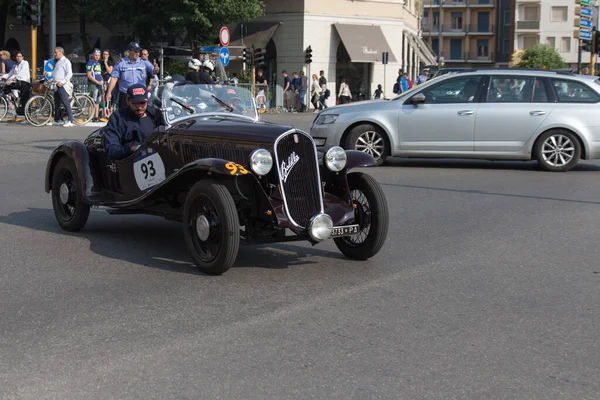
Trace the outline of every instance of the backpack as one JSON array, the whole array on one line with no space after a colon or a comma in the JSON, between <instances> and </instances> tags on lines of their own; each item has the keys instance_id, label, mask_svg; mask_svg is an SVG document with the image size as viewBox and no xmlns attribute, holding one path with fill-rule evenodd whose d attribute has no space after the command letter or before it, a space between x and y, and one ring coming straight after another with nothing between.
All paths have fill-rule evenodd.
<instances>
[{"instance_id":1,"label":"backpack","mask_svg":"<svg viewBox=\"0 0 600 400\"><path fill-rule=\"evenodd\" d=\"M399 84L396 82L393 87L393 93L397 94L398 92L399 94Z\"/></svg>"},{"instance_id":2,"label":"backpack","mask_svg":"<svg viewBox=\"0 0 600 400\"><path fill-rule=\"evenodd\" d=\"M327 88L324 94L324 95L326 99L330 97L330 90L328 89Z\"/></svg>"}]
</instances>

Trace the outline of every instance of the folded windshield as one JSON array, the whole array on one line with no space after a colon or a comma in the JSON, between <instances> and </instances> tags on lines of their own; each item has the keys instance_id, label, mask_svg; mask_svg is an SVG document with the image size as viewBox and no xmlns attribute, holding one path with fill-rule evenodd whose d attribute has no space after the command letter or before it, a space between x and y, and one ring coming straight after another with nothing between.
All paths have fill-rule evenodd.
<instances>
[{"instance_id":1,"label":"folded windshield","mask_svg":"<svg viewBox=\"0 0 600 400\"><path fill-rule=\"evenodd\" d=\"M207 116L211 114L219 114L248 117L254 119L258 116L254 99L250 91L244 88L236 86L214 85L174 84L168 83L155 94L159 99L165 114L166 121L171 125L179 120L193 116Z\"/></svg>"}]
</instances>

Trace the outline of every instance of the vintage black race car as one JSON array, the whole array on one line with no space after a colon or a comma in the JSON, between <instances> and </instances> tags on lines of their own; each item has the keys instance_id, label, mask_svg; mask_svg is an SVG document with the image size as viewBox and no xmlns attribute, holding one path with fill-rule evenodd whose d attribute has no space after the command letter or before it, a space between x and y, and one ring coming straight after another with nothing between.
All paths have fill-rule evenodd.
<instances>
[{"instance_id":1,"label":"vintage black race car","mask_svg":"<svg viewBox=\"0 0 600 400\"><path fill-rule=\"evenodd\" d=\"M388 229L388 207L383 191L371 176L361 172L347 173L353 168L375 165L375 160L366 153L334 147L325 154L319 154L310 135L300 130L259 121L253 97L248 90L236 87L167 84L155 93L151 101L161 124L135 153L122 160L106 159L102 128L94 132L83 142L69 141L60 144L51 155L46 168L45 190L51 194L54 213L61 228L76 232L86 225L91 206L104 207L109 214L151 214L182 222L185 241L196 266L205 273L221 274L229 269L236 259L240 243L249 244L305 240L315 244L331 237L342 253L351 259L365 260L377 254L384 244Z\"/></svg>"}]
</instances>

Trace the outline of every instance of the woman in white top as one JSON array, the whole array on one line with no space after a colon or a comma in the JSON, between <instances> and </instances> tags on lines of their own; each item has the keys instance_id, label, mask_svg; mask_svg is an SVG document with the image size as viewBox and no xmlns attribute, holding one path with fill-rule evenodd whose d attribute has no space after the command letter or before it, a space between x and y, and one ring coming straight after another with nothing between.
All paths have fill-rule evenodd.
<instances>
[{"instance_id":1,"label":"woman in white top","mask_svg":"<svg viewBox=\"0 0 600 400\"><path fill-rule=\"evenodd\" d=\"M312 77L311 92L311 102L315 108L315 113L319 113L319 107L320 95L321 89L319 84L317 75L313 73Z\"/></svg>"},{"instance_id":2,"label":"woman in white top","mask_svg":"<svg viewBox=\"0 0 600 400\"><path fill-rule=\"evenodd\" d=\"M340 100L340 104L345 104L350 102L352 98L352 96L349 87L346 83L344 78L342 78L339 92L338 99Z\"/></svg>"}]
</instances>

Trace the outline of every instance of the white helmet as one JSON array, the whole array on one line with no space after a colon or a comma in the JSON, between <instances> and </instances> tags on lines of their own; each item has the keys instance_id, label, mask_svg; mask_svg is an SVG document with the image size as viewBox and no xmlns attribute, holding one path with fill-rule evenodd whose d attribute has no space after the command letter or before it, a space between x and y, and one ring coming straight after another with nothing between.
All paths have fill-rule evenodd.
<instances>
[{"instance_id":1,"label":"white helmet","mask_svg":"<svg viewBox=\"0 0 600 400\"><path fill-rule=\"evenodd\" d=\"M188 62L188 66L191 70L192 69L196 70L200 68L202 64L198 59L192 59Z\"/></svg>"},{"instance_id":2,"label":"white helmet","mask_svg":"<svg viewBox=\"0 0 600 400\"><path fill-rule=\"evenodd\" d=\"M209 69L210 71L214 71L214 65L212 61L211 60L207 60L203 62L203 67Z\"/></svg>"}]
</instances>

